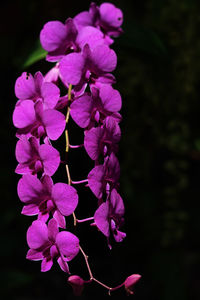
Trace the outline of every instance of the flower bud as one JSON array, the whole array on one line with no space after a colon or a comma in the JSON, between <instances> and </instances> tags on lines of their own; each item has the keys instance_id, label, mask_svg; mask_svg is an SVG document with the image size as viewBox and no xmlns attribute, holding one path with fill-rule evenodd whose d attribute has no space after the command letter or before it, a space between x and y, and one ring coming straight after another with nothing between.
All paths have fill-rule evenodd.
<instances>
[{"instance_id":1,"label":"flower bud","mask_svg":"<svg viewBox=\"0 0 200 300\"><path fill-rule=\"evenodd\" d=\"M69 277L68 280L69 284L72 286L74 295L77 296L81 296L84 286L84 281L80 276L76 275L73 275Z\"/></svg>"},{"instance_id":2,"label":"flower bud","mask_svg":"<svg viewBox=\"0 0 200 300\"><path fill-rule=\"evenodd\" d=\"M125 289L128 294L132 294L134 293L133 290L134 285L138 282L141 277L141 275L137 274L132 274L134 275L129 275L131 276L127 277L124 283Z\"/></svg>"}]
</instances>

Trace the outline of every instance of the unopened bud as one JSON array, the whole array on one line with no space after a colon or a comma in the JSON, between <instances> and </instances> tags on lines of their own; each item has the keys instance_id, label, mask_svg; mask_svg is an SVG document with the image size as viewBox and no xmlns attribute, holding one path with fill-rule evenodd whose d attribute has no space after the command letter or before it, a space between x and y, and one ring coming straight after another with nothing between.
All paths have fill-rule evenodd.
<instances>
[{"instance_id":1,"label":"unopened bud","mask_svg":"<svg viewBox=\"0 0 200 300\"><path fill-rule=\"evenodd\" d=\"M126 290L128 294L132 294L134 293L133 291L134 285L138 282L141 277L142 276L138 274L134 274L126 278L125 283L124 281L125 290Z\"/></svg>"},{"instance_id":2,"label":"unopened bud","mask_svg":"<svg viewBox=\"0 0 200 300\"><path fill-rule=\"evenodd\" d=\"M73 275L69 277L68 280L69 284L72 286L73 290L75 296L80 296L82 293L84 286L84 281L80 276L76 275Z\"/></svg>"}]
</instances>

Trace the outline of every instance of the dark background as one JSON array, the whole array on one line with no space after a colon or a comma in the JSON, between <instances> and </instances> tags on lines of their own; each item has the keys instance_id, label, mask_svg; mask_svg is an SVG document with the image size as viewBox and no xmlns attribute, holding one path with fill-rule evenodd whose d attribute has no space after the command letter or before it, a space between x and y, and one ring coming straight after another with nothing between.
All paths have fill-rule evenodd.
<instances>
[{"instance_id":1,"label":"dark background","mask_svg":"<svg viewBox=\"0 0 200 300\"><path fill-rule=\"evenodd\" d=\"M199 98L200 64L200 6L197 1L187 0L178 1L174 0L125 1L120 0L112 2L124 11L124 35L117 39L113 46L118 56L118 66L114 73L117 79L116 87L120 92L123 99L122 113L123 117L119 157L121 167L120 192L126 205L126 220L123 230L127 232L127 237L122 244L114 244L112 251L109 250L104 237L88 224L82 224L77 230L82 246L90 257L90 263L96 277L109 285L114 286L120 283L133 272L143 275L141 281L137 284L134 299L175 300L200 300L200 271L199 241L200 225L199 219L200 177L200 107ZM40 262L32 262L25 259L28 248L26 242L26 231L33 219L20 214L22 206L16 194L16 184L20 177L14 173L16 163L14 152L16 142L15 129L12 124L12 114L16 101L14 93L14 82L23 70L22 66L27 57L31 53L45 22L52 20L63 20L89 8L90 1L72 1L50 0L32 1L19 0L2 2L1 7L1 108L1 217L0 219L1 235L0 259L1 263L0 294L2 299L29 300L38 299L73 299L71 288L67 283L67 276L55 265L48 273L40 273ZM70 156L72 176L74 180L85 178L92 165L83 150L72 150ZM79 188L80 204L77 214L80 218L90 216L97 205L91 193L87 193L84 188ZM82 299L92 299L108 297L105 289L93 283L85 288ZM72 274L77 273L88 280L88 274L81 254L69 264ZM72 144L82 143L82 132L71 123L70 138ZM41 70L44 74L51 65L43 60L25 69L32 73ZM63 168L54 178L55 181L67 181ZM125 290L113 292L113 299L126 297ZM71 229L72 219L68 218L69 228Z\"/></svg>"}]
</instances>

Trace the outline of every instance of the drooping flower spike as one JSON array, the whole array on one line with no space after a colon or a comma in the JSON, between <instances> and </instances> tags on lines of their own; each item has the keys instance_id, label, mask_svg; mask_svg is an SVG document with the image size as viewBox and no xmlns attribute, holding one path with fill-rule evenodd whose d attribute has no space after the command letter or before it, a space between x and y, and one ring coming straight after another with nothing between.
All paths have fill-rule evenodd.
<instances>
[{"instance_id":1,"label":"drooping flower spike","mask_svg":"<svg viewBox=\"0 0 200 300\"><path fill-rule=\"evenodd\" d=\"M63 231L59 232L58 226L57 222L53 219L51 219L48 224L38 220L33 222L31 226L28 228L27 235L27 242L30 249L28 252L26 257L30 260L42 260L41 269L42 273L50 270L53 264L53 259L56 259L61 269L65 272L69 273L68 262L72 260L79 252L79 241L77 237L72 233L67 231Z\"/></svg>"},{"instance_id":2,"label":"drooping flower spike","mask_svg":"<svg viewBox=\"0 0 200 300\"><path fill-rule=\"evenodd\" d=\"M17 130L16 136L18 139L15 151L17 162L15 172L21 175L17 187L17 191L19 198L23 204L22 214L36 218L27 230L27 243L30 248L27 253L27 259L35 261L41 261L41 272L47 272L53 267L53 263L57 261L61 269L68 275L70 270L68 264L79 252L83 255L89 274L89 279L85 280L78 275L70 275L67 281L72 287L75 295L80 296L85 285L95 282L108 290L108 294L124 286L128 294L133 294L133 288L141 276L137 274L132 275L119 285L113 288L108 286L95 278L92 271L86 254L80 245L78 237L69 231L69 225L73 216L74 226L83 222L90 222L99 234L103 234L109 248L116 242L122 242L126 235L121 229L123 225L125 209L122 198L119 193L120 165L117 156L121 135L120 124L122 117L120 113L122 101L119 91L113 85L117 81L112 73L117 65L117 56L112 47L115 38L122 33L123 12L112 3L105 2L98 6L92 2L88 11L84 11L72 18L67 18L64 23L57 20L47 22L43 27L40 33L40 41L42 46L47 53L46 60L54 63L49 71L44 75L39 71L34 74L23 72L17 79L15 85L15 93L17 100L13 113L13 123ZM87 153L94 166L88 171L87 179L76 181L71 179L67 155L65 161L61 161L65 150L55 148L54 141L65 137L66 145L65 153L72 149L80 148ZM81 220L76 217L76 210L79 201L85 201L78 196L79 186L76 190L73 185L85 183L85 187L91 194L91 198L96 198L96 207L91 216ZM70 117L83 131L81 145L71 145L69 141L71 132L68 122ZM68 178L63 178L63 182L57 182L51 178L64 163Z\"/></svg>"}]
</instances>

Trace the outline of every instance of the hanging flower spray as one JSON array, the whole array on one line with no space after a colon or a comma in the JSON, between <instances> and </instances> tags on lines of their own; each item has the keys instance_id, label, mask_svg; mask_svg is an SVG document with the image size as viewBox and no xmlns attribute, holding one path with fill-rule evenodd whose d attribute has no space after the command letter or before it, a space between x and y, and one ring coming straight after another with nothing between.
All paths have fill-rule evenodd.
<instances>
[{"instance_id":1,"label":"hanging flower spray","mask_svg":"<svg viewBox=\"0 0 200 300\"><path fill-rule=\"evenodd\" d=\"M51 21L45 24L40 34L40 41L43 48L47 51L46 60L55 64L44 77L40 71L33 76L25 71L15 82L15 94L18 99L13 114L13 122L17 130L16 158L18 162L16 173L23 175L18 183L17 190L19 198L23 204L22 214L29 216L37 216L27 231L27 241L29 248L26 259L33 260L41 260L41 271L45 272L50 270L55 260L66 274L70 274L68 264L80 251L83 256L89 273L89 279L85 280L77 275L68 276L68 282L72 287L75 295L80 295L85 284L95 282L107 289L109 293L124 286L128 294L132 294L134 285L140 278L140 274L133 274L116 287L110 287L95 278L89 264L88 257L82 248L78 237L66 229L66 217L73 215L74 225L87 221L92 223L106 238L108 247L112 249L112 241L122 242L126 235L120 228L124 221L124 204L119 192L120 165L116 155L121 135L119 124L121 120L120 110L122 103L120 94L112 85L117 81L111 73L117 66L117 56L111 46L114 42L113 38L118 37L122 32L121 26L123 21L122 11L110 3L103 3L98 7L95 3L91 3L89 10L80 13L73 18L68 18L64 24L59 21ZM58 182L54 183L51 177L55 174L61 163L59 151L53 147L52 143L60 138L65 132L66 152L74 148L83 147L95 165L89 172L87 178L81 181L72 181L67 161L66 164L67 183ZM85 189L90 189L96 198L96 209L93 216L80 220L76 217L75 211L78 205L79 199L78 193L75 187L78 184L85 184ZM69 143L69 117L84 131L84 144L74 146ZM60 82L66 91L65 95L61 97L59 86Z\"/></svg>"}]
</instances>

